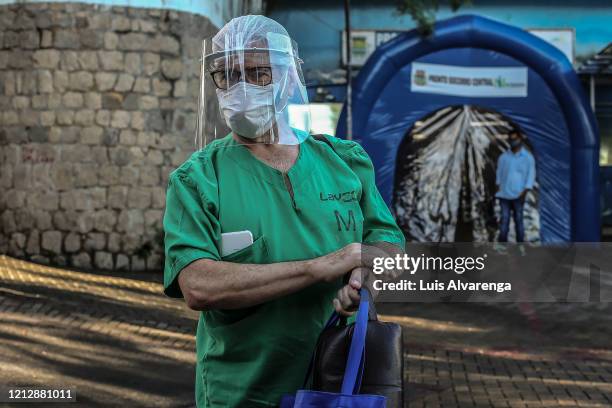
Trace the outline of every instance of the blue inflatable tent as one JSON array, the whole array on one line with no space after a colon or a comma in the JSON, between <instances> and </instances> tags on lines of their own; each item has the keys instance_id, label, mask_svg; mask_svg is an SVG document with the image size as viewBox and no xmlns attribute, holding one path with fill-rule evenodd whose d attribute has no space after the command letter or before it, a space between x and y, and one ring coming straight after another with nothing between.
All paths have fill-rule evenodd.
<instances>
[{"instance_id":1,"label":"blue inflatable tent","mask_svg":"<svg viewBox=\"0 0 612 408\"><path fill-rule=\"evenodd\" d=\"M398 152L410 129L423 118L446 107L471 105L494 111L518 125L528 137L536 159L539 190L539 232L541 242L600 241L599 184L598 166L599 146L595 120L576 75L570 63L557 48L521 29L478 16L460 16L437 23L433 36L422 38L415 30L400 35L378 48L361 70L353 85L353 138L362 145L371 157L376 170L377 185L387 204L391 206L397 162L405 158L398 157ZM341 115L336 134L341 137L346 133L346 105Z\"/></svg>"}]
</instances>

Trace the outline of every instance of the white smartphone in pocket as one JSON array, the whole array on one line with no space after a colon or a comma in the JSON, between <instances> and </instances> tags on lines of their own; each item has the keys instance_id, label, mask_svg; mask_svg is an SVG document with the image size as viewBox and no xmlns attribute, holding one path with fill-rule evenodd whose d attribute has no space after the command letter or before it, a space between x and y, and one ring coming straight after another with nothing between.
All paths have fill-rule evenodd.
<instances>
[{"instance_id":1,"label":"white smartphone in pocket","mask_svg":"<svg viewBox=\"0 0 612 408\"><path fill-rule=\"evenodd\" d=\"M231 232L221 234L221 256L224 257L232 254L253 244L253 236L251 232L247 230L243 231Z\"/></svg>"}]
</instances>

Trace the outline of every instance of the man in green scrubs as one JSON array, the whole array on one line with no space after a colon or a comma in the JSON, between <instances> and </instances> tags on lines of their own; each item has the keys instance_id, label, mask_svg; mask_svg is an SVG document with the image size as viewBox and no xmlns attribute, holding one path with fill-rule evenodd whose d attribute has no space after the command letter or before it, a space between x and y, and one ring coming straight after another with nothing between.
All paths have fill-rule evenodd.
<instances>
[{"instance_id":1,"label":"man in green scrubs","mask_svg":"<svg viewBox=\"0 0 612 408\"><path fill-rule=\"evenodd\" d=\"M282 395L300 388L318 336L333 310L346 315L353 313L359 301L358 289L368 281L369 264L362 255L365 249L375 247L385 255L403 251L404 238L376 188L372 163L359 144L330 137L314 137L309 134L306 114L301 127L289 122L287 111L308 105L296 46L281 25L263 16L245 16L230 21L212 40L209 52L205 51L203 80L214 83L220 110L232 132L227 137L209 142L170 175L164 221L166 254L164 284L166 295L174 297L183 297L190 308L201 311L197 331L196 399L198 407L276 407ZM221 234L250 230L254 243L224 257L221 250ZM208 100L201 100L200 129L206 121ZM350 277L348 284L342 284L345 275Z\"/></svg>"}]
</instances>

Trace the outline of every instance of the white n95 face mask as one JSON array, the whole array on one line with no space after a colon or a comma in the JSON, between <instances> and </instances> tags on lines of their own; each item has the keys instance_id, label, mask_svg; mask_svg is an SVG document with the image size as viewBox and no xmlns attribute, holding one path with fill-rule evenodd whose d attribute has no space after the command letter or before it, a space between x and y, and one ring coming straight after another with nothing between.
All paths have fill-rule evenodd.
<instances>
[{"instance_id":1,"label":"white n95 face mask","mask_svg":"<svg viewBox=\"0 0 612 408\"><path fill-rule=\"evenodd\" d=\"M275 121L276 113L274 102L273 84L261 86L244 82L240 82L226 90L220 89L216 89L220 109L224 117L227 124L233 132L245 138L254 139L260 137L269 130Z\"/></svg>"}]
</instances>

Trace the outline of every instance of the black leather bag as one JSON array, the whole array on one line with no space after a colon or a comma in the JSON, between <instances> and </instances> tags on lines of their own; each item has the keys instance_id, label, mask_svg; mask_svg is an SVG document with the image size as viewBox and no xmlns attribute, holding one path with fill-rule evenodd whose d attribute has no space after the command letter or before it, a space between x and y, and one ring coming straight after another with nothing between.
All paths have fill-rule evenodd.
<instances>
[{"instance_id":1,"label":"black leather bag","mask_svg":"<svg viewBox=\"0 0 612 408\"><path fill-rule=\"evenodd\" d=\"M387 396L387 408L403 408L403 351L402 330L400 325L394 323L378 321L374 303L370 302L369 319L367 327L365 349L362 367L363 373L359 394L373 394ZM324 329L318 340L314 355L312 389L317 391L340 392L354 328L354 324L346 325L346 319L337 319L340 323Z\"/></svg>"}]
</instances>

